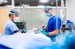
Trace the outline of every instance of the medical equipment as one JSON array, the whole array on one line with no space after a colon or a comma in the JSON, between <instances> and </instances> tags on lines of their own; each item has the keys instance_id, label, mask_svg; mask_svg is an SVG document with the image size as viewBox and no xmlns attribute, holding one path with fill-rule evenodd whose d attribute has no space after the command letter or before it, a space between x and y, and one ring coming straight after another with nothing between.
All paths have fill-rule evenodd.
<instances>
[{"instance_id":1,"label":"medical equipment","mask_svg":"<svg viewBox=\"0 0 75 49\"><path fill-rule=\"evenodd\" d=\"M19 29L20 30L22 30L22 33L26 33L26 22L24 21L22 22L15 22L15 23Z\"/></svg>"}]
</instances>

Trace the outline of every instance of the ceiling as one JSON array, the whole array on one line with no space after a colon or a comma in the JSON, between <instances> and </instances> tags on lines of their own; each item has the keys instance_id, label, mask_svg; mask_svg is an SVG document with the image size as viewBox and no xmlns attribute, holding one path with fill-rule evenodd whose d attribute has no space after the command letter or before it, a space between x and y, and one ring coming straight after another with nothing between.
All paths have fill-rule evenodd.
<instances>
[{"instance_id":1,"label":"ceiling","mask_svg":"<svg viewBox=\"0 0 75 49\"><path fill-rule=\"evenodd\" d=\"M18 6L23 4L32 6L43 5L44 5L56 6L56 3L55 3L52 5L51 5L50 1L47 3L39 3L39 0L13 0L15 1L15 5ZM6 0L9 2L6 4L11 5L11 0ZM60 1L58 3L60 7L61 4L61 0L57 0Z\"/></svg>"}]
</instances>

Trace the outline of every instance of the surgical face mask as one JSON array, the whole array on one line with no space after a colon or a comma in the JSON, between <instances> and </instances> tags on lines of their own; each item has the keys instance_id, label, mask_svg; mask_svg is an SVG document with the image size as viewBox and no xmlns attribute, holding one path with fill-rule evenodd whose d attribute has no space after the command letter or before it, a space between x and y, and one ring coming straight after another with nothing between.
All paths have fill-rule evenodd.
<instances>
[{"instance_id":1,"label":"surgical face mask","mask_svg":"<svg viewBox=\"0 0 75 49\"><path fill-rule=\"evenodd\" d=\"M19 17L15 17L14 20L14 22L18 22L19 21Z\"/></svg>"},{"instance_id":2,"label":"surgical face mask","mask_svg":"<svg viewBox=\"0 0 75 49\"><path fill-rule=\"evenodd\" d=\"M50 13L46 13L47 16L50 17L51 17L51 14Z\"/></svg>"}]
</instances>

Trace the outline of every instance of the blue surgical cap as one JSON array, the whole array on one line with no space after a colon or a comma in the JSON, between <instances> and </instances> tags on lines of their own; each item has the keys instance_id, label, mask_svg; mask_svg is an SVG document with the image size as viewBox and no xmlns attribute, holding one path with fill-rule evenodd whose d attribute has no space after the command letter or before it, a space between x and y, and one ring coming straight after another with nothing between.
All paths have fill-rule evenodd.
<instances>
[{"instance_id":1,"label":"blue surgical cap","mask_svg":"<svg viewBox=\"0 0 75 49\"><path fill-rule=\"evenodd\" d=\"M9 12L9 14L16 14L16 11L13 9L12 8Z\"/></svg>"},{"instance_id":2,"label":"blue surgical cap","mask_svg":"<svg viewBox=\"0 0 75 49\"><path fill-rule=\"evenodd\" d=\"M17 10L11 9L9 12L9 14L15 14L17 18L19 16L19 12L15 11Z\"/></svg>"},{"instance_id":3,"label":"blue surgical cap","mask_svg":"<svg viewBox=\"0 0 75 49\"><path fill-rule=\"evenodd\" d=\"M48 11L49 9L53 9L49 6L45 6L44 9L44 11Z\"/></svg>"}]
</instances>

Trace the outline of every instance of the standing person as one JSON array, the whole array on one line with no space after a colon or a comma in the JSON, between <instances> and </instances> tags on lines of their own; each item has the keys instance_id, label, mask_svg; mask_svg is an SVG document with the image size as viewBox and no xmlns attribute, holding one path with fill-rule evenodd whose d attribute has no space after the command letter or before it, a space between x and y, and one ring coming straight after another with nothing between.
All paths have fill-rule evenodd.
<instances>
[{"instance_id":1,"label":"standing person","mask_svg":"<svg viewBox=\"0 0 75 49\"><path fill-rule=\"evenodd\" d=\"M4 34L9 35L11 35L17 32L19 32L19 30L15 23L14 24L14 20L17 16L17 14L18 12L14 10L10 10L9 15L9 19L5 24L5 29Z\"/></svg>"},{"instance_id":2,"label":"standing person","mask_svg":"<svg viewBox=\"0 0 75 49\"><path fill-rule=\"evenodd\" d=\"M55 41L56 34L60 31L61 25L61 19L57 16L55 15L51 7L50 6L46 6L44 9L45 13L46 13L47 17L49 17L48 23L47 26L47 32L42 33L44 34L51 38L52 41ZM56 24L56 22L57 22L57 23Z\"/></svg>"}]
</instances>

